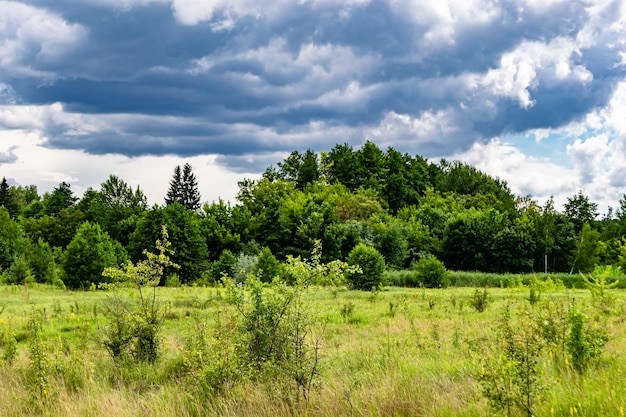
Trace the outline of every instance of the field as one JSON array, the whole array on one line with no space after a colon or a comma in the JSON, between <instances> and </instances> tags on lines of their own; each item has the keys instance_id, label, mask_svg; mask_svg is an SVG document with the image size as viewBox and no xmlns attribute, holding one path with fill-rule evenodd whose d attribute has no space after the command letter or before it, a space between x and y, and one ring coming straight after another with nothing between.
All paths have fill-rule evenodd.
<instances>
[{"instance_id":1,"label":"field","mask_svg":"<svg viewBox=\"0 0 626 417\"><path fill-rule=\"evenodd\" d=\"M241 313L229 300L226 288L185 287L156 289L157 305L165 314L160 336L159 356L155 362L112 358L102 344L111 327L111 303L114 299L137 301L137 290L71 292L43 285L0 287L0 415L103 416L285 416L296 415L319 416L470 416L499 415L578 416L623 416L626 405L626 360L625 291L620 289L608 290L601 296L584 289L566 289L547 284L532 290L520 284L511 288L490 288L486 292L472 288L414 289L390 287L374 293L323 287L307 288L301 295L302 309L295 311L307 318L306 325L291 331L306 330L300 346L306 354L295 365L309 366L310 386L280 373L284 369L281 364L264 365L263 372L245 371L233 358L241 341ZM488 302L481 304L481 295L488 295Z\"/></svg>"}]
</instances>

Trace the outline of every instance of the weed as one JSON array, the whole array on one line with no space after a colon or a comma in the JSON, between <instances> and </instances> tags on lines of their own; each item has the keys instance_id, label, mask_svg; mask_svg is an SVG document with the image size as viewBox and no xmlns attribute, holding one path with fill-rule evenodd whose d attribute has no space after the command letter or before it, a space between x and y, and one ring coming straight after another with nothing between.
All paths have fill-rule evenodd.
<instances>
[{"instance_id":1,"label":"weed","mask_svg":"<svg viewBox=\"0 0 626 417\"><path fill-rule=\"evenodd\" d=\"M600 327L591 327L587 326L588 319L585 314L573 306L569 312L568 320L570 327L570 331L566 341L566 348L571 360L572 365L578 373L584 372L588 367L592 360L600 356L603 351L605 345L608 341L608 337L604 329Z\"/></svg>"},{"instance_id":2,"label":"weed","mask_svg":"<svg viewBox=\"0 0 626 417\"><path fill-rule=\"evenodd\" d=\"M473 295L469 301L470 304L476 311L481 313L485 311L490 301L488 291L486 287L482 291L478 289L475 290Z\"/></svg>"},{"instance_id":3,"label":"weed","mask_svg":"<svg viewBox=\"0 0 626 417\"><path fill-rule=\"evenodd\" d=\"M5 332L2 340L4 347L3 360L8 363L12 365L18 353L17 345L17 341L13 332L11 322L9 321Z\"/></svg>"},{"instance_id":4,"label":"weed","mask_svg":"<svg viewBox=\"0 0 626 417\"><path fill-rule=\"evenodd\" d=\"M30 360L30 364L27 371L27 377L30 399L34 406L41 408L45 407L48 403L51 397L51 393L49 369L49 364L47 348L43 340L42 331L42 312L34 310L28 321L29 343L28 349Z\"/></svg>"},{"instance_id":5,"label":"weed","mask_svg":"<svg viewBox=\"0 0 626 417\"><path fill-rule=\"evenodd\" d=\"M538 359L544 345L535 322L529 319L528 312L515 329L512 324L510 306L507 307L499 328L495 345L491 347L491 355L483 359L482 366L477 377L483 389L483 394L489 401L492 408L503 411L506 416L512 416L515 409L530 417L534 415L540 394L543 389L538 363Z\"/></svg>"},{"instance_id":6,"label":"weed","mask_svg":"<svg viewBox=\"0 0 626 417\"><path fill-rule=\"evenodd\" d=\"M354 317L354 313L355 307L354 303L350 302L344 304L341 308L340 313L346 323L350 323L353 321Z\"/></svg>"},{"instance_id":7,"label":"weed","mask_svg":"<svg viewBox=\"0 0 626 417\"><path fill-rule=\"evenodd\" d=\"M138 290L138 305L133 309L121 299L113 284L113 308L109 308L108 312L111 318L112 325L106 336L105 345L114 358L122 355L129 343L128 324L125 318L120 316L128 315L133 318L132 340L134 341L133 354L136 360L150 362L156 361L159 347L159 333L166 315L168 307L158 302L156 291L166 267L180 267L170 260L171 250L166 226L162 226L162 238L156 241L156 247L160 254L154 254L146 250L143 252L147 259L140 261L135 265L130 261L125 264L122 269L112 268L106 268L103 275L123 283L130 284ZM146 294L145 288L151 290L151 294Z\"/></svg>"}]
</instances>

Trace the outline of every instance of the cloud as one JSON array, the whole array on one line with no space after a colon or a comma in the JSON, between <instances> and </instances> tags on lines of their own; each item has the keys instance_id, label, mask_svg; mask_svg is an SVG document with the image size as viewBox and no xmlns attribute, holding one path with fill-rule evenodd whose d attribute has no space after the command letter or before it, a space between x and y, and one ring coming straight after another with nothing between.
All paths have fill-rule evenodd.
<instances>
[{"instance_id":1,"label":"cloud","mask_svg":"<svg viewBox=\"0 0 626 417\"><path fill-rule=\"evenodd\" d=\"M67 53L81 44L87 32L81 25L68 22L59 16L50 12L15 1L0 1L0 54L0 69L11 75L22 77L55 78L54 66L60 62Z\"/></svg>"},{"instance_id":2,"label":"cloud","mask_svg":"<svg viewBox=\"0 0 626 417\"><path fill-rule=\"evenodd\" d=\"M153 158L207 157L220 169L240 173L259 172L293 150L324 150L344 141L356 147L366 140L429 157L460 155L474 161L481 154L511 162L510 170L494 165L495 170L514 177L520 192L544 195L601 183L607 188L596 193L604 198L622 182L626 128L623 119L626 97L626 5L620 0L463 0L346 0L259 1L243 0L89 0L0 0L0 120L1 136L19 132L38 138L37 147L114 160ZM554 172L567 173L567 181L544 181L532 175L522 182L524 163L536 168L544 162ZM2 155L22 161L27 156L17 148ZM511 137L528 138L527 142L509 143Z\"/></svg>"},{"instance_id":3,"label":"cloud","mask_svg":"<svg viewBox=\"0 0 626 417\"><path fill-rule=\"evenodd\" d=\"M18 160L17 159L17 155L15 153L15 149L18 147L14 145L15 146L10 146L6 152L0 151L0 165L13 163Z\"/></svg>"}]
</instances>

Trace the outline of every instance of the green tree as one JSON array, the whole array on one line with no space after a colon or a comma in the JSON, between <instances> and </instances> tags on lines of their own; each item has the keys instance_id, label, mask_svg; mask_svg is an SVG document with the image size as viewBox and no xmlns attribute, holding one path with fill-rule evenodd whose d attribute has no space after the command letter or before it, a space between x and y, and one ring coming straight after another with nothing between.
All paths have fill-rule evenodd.
<instances>
[{"instance_id":1,"label":"green tree","mask_svg":"<svg viewBox=\"0 0 626 417\"><path fill-rule=\"evenodd\" d=\"M17 217L19 210L18 205L14 197L11 192L11 188L8 183L4 176L0 184L0 206L5 207L11 217Z\"/></svg>"},{"instance_id":2,"label":"green tree","mask_svg":"<svg viewBox=\"0 0 626 417\"><path fill-rule=\"evenodd\" d=\"M262 249L260 253L254 266L253 271L259 278L263 282L268 283L272 281L281 274L280 263L277 259L272 253L270 249L266 247Z\"/></svg>"},{"instance_id":3,"label":"green tree","mask_svg":"<svg viewBox=\"0 0 626 417\"><path fill-rule=\"evenodd\" d=\"M574 225L575 232L579 234L582 229L584 224L593 222L598 214L597 209L598 207L596 203L591 202L587 196L584 196L581 189L576 196L570 197L564 205L564 213L571 221Z\"/></svg>"},{"instance_id":4,"label":"green tree","mask_svg":"<svg viewBox=\"0 0 626 417\"><path fill-rule=\"evenodd\" d=\"M359 267L361 271L346 271L346 277L348 282L352 288L360 290L365 290L369 291L373 288L377 288L383 285L383 275L386 268L383 256L374 248L360 242L350 253L347 260L349 265Z\"/></svg>"},{"instance_id":5,"label":"green tree","mask_svg":"<svg viewBox=\"0 0 626 417\"><path fill-rule=\"evenodd\" d=\"M22 224L27 235L34 241L36 241L41 238L52 247L58 247L65 248L70 242L83 222L85 217L82 211L73 207L61 210L55 215L48 215L41 217L33 217L23 219Z\"/></svg>"},{"instance_id":6,"label":"green tree","mask_svg":"<svg viewBox=\"0 0 626 417\"><path fill-rule=\"evenodd\" d=\"M505 181L491 177L474 167L458 161L451 163L445 160L440 161L441 171L438 180L438 190L443 193L448 192L453 192L460 195L476 197L468 200L472 207L481 208L487 208L481 205L480 200L491 196L491 200L488 202L489 206L501 211L506 211L511 212L515 211L515 198ZM479 195L483 195L477 201L476 196Z\"/></svg>"},{"instance_id":7,"label":"green tree","mask_svg":"<svg viewBox=\"0 0 626 417\"><path fill-rule=\"evenodd\" d=\"M105 268L118 266L125 259L118 259L118 254L122 257L122 252L111 239L106 232L102 231L101 227L97 224L93 224L89 222L85 222L78 230L75 237L71 241L63 255L62 264L65 274L64 284L69 288L76 289L81 288L86 289L90 287L92 283L97 284L101 282L107 282L102 274Z\"/></svg>"},{"instance_id":8,"label":"green tree","mask_svg":"<svg viewBox=\"0 0 626 417\"><path fill-rule=\"evenodd\" d=\"M327 153L325 154L321 164L325 167L327 180L331 184L337 182L345 186L351 191L355 191L362 185L360 181L363 168L360 164L359 158L350 145L346 143L340 145L336 145Z\"/></svg>"},{"instance_id":9,"label":"green tree","mask_svg":"<svg viewBox=\"0 0 626 417\"><path fill-rule=\"evenodd\" d=\"M437 288L446 287L450 284L448 274L444 264L431 254L423 256L415 265L414 268L418 280L425 288Z\"/></svg>"},{"instance_id":10,"label":"green tree","mask_svg":"<svg viewBox=\"0 0 626 417\"><path fill-rule=\"evenodd\" d=\"M73 206L79 200L74 195L69 183L63 182L54 189L52 193L45 196L44 201L44 213L47 215L55 215L64 209L68 209Z\"/></svg>"},{"instance_id":11,"label":"green tree","mask_svg":"<svg viewBox=\"0 0 626 417\"><path fill-rule=\"evenodd\" d=\"M60 279L57 268L57 262L54 251L47 242L40 238L37 241L30 244L26 252L29 266L36 281L40 283L44 283L57 284L59 279Z\"/></svg>"},{"instance_id":12,"label":"green tree","mask_svg":"<svg viewBox=\"0 0 626 417\"><path fill-rule=\"evenodd\" d=\"M186 209L180 204L176 202L164 207L154 206L142 214L137 223L137 227L129 238L128 251L132 261L137 262L144 258L143 250L154 251L154 242L160 238L162 224L167 227L172 250L172 261L181 267L178 271L181 282L185 284L193 282L209 267L206 242L202 235L199 215ZM167 274L175 272L168 270ZM165 281L159 284L164 285Z\"/></svg>"},{"instance_id":13,"label":"green tree","mask_svg":"<svg viewBox=\"0 0 626 417\"><path fill-rule=\"evenodd\" d=\"M86 220L99 223L104 230L115 240L126 246L140 216L147 208L147 198L138 186L134 191L123 179L111 174L108 179L100 185L100 191L87 190L77 207L85 213Z\"/></svg>"},{"instance_id":14,"label":"green tree","mask_svg":"<svg viewBox=\"0 0 626 417\"><path fill-rule=\"evenodd\" d=\"M209 253L209 259L213 260L224 251L228 250L234 253L240 252L241 244L241 237L238 231L240 227L236 222L235 210L229 203L225 203L221 198L218 201L211 204L205 204L202 210L200 223L202 234L205 238L206 243ZM249 217L244 220L248 221Z\"/></svg>"},{"instance_id":15,"label":"green tree","mask_svg":"<svg viewBox=\"0 0 626 417\"><path fill-rule=\"evenodd\" d=\"M380 253L384 257L387 267L394 269L399 269L403 267L408 256L408 250L407 231L402 222L391 216L390 215L373 217L370 221L374 234L374 246Z\"/></svg>"},{"instance_id":16,"label":"green tree","mask_svg":"<svg viewBox=\"0 0 626 417\"><path fill-rule=\"evenodd\" d=\"M593 230L589 224L585 223L582 227L575 245L572 255L572 261L570 273L577 272L591 272L598 263L600 253L603 247L599 241L599 233L595 230Z\"/></svg>"},{"instance_id":17,"label":"green tree","mask_svg":"<svg viewBox=\"0 0 626 417\"><path fill-rule=\"evenodd\" d=\"M366 142L358 152L357 150L357 158L360 168L359 170L354 173L357 174L359 187L363 188L376 190L378 193L382 192L387 176L387 170L385 164L385 156L382 150L371 141L366 141Z\"/></svg>"},{"instance_id":18,"label":"green tree","mask_svg":"<svg viewBox=\"0 0 626 417\"><path fill-rule=\"evenodd\" d=\"M5 207L0 206L0 269L4 270L9 268L17 256L23 253L27 245L27 241L20 223L11 218L8 211Z\"/></svg>"},{"instance_id":19,"label":"green tree","mask_svg":"<svg viewBox=\"0 0 626 417\"><path fill-rule=\"evenodd\" d=\"M188 162L183 166L182 175L180 166L176 166L165 200L167 206L177 202L179 203L188 210L197 211L200 207L200 194L199 194L197 181L190 164Z\"/></svg>"},{"instance_id":20,"label":"green tree","mask_svg":"<svg viewBox=\"0 0 626 417\"><path fill-rule=\"evenodd\" d=\"M442 242L442 254L444 262L448 268L458 270L493 272L527 272L531 270L534 262L535 247L532 238L523 231L517 230L506 214L492 209L485 211L470 210L459 214L448 221Z\"/></svg>"}]
</instances>

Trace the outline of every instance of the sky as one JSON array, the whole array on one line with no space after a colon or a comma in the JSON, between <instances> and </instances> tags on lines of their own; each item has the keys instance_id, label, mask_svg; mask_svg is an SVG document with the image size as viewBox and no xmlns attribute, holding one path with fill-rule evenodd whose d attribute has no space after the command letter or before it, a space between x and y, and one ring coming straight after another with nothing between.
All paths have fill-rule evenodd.
<instances>
[{"instance_id":1,"label":"sky","mask_svg":"<svg viewBox=\"0 0 626 417\"><path fill-rule=\"evenodd\" d=\"M189 162L195 171L203 201L235 200L238 180L256 177L295 150L329 150L336 144L348 143L357 149L367 140L436 162L443 158L463 161L507 182L516 196L530 195L541 203L553 195L558 207L581 190L604 212L626 194L626 3L622 0L89 0L0 0L0 174L16 185L36 184L42 194L66 180L78 196L115 174L134 187L139 185L151 203L162 204L175 166Z\"/></svg>"}]
</instances>

